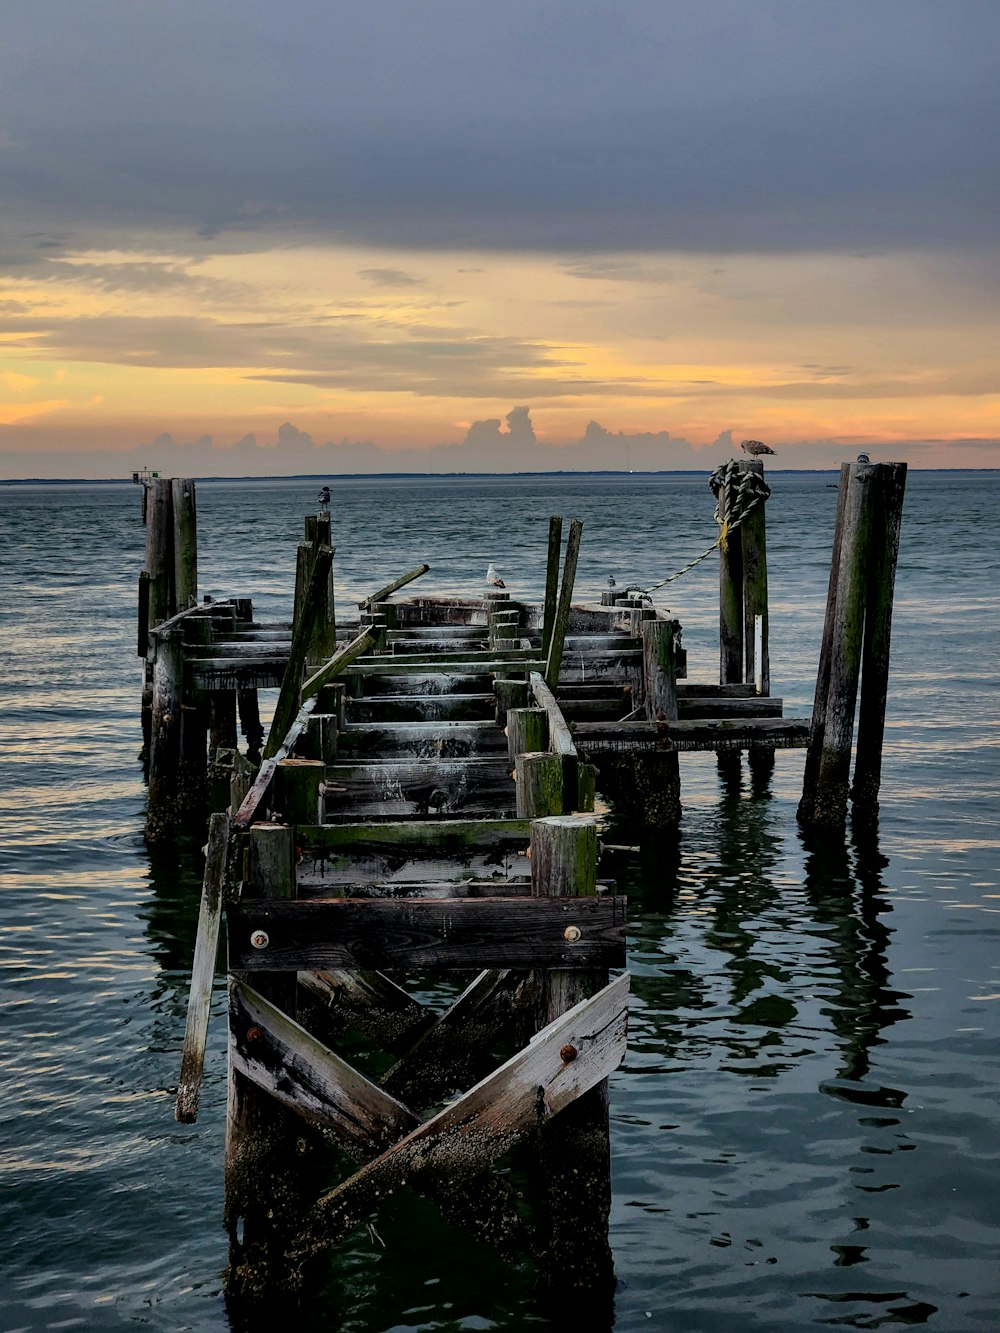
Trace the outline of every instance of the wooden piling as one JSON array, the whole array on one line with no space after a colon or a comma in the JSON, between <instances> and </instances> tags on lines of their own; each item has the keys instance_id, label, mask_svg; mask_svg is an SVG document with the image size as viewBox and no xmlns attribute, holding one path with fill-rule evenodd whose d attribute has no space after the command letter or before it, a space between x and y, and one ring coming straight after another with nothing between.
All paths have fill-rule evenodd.
<instances>
[{"instance_id":1,"label":"wooden piling","mask_svg":"<svg viewBox=\"0 0 1000 1333\"><path fill-rule=\"evenodd\" d=\"M173 488L171 479L159 478L151 482L146 532L145 572L148 576L148 625L151 630L172 616L177 610L174 591L175 567L174 555Z\"/></svg>"},{"instance_id":2,"label":"wooden piling","mask_svg":"<svg viewBox=\"0 0 1000 1333\"><path fill-rule=\"evenodd\" d=\"M313 825L322 823L321 789L326 775L326 763L321 759L309 759L289 756L279 761L275 773L275 809L279 812L284 822L294 825Z\"/></svg>"},{"instance_id":3,"label":"wooden piling","mask_svg":"<svg viewBox=\"0 0 1000 1333\"><path fill-rule=\"evenodd\" d=\"M678 627L676 620L662 619L647 619L640 624L643 649L644 694L645 717L650 721L663 721L676 720L678 716L676 683L675 636Z\"/></svg>"},{"instance_id":4,"label":"wooden piling","mask_svg":"<svg viewBox=\"0 0 1000 1333\"><path fill-rule=\"evenodd\" d=\"M197 579L197 531L195 482L188 478L173 478L170 483L171 489L173 532L174 594L174 611L183 611L195 606L198 600Z\"/></svg>"},{"instance_id":5,"label":"wooden piling","mask_svg":"<svg viewBox=\"0 0 1000 1333\"><path fill-rule=\"evenodd\" d=\"M743 551L739 528L719 544L720 634L720 684L742 683L744 679ZM719 494L719 515L724 524L727 517L726 494L724 487Z\"/></svg>"},{"instance_id":6,"label":"wooden piling","mask_svg":"<svg viewBox=\"0 0 1000 1333\"><path fill-rule=\"evenodd\" d=\"M540 1266L543 1289L559 1306L608 1302L614 1287L614 1265L608 1237L611 1196L608 1082L605 1078L562 1112L558 1121L543 1126L540 1135L540 1163L546 1212L546 1251ZM535 896L588 897L596 894L597 830L593 816L574 815L534 820L531 835L531 866L532 892ZM540 1029L579 1002L595 994L608 983L607 969L558 969L538 973L537 1023ZM578 1053L572 1048L563 1048L563 1060L572 1062ZM567 916L566 939L579 928L571 919Z\"/></svg>"},{"instance_id":7,"label":"wooden piling","mask_svg":"<svg viewBox=\"0 0 1000 1333\"><path fill-rule=\"evenodd\" d=\"M893 599L907 467L905 463L876 464L874 516L870 541L866 608L854 777L851 794L853 818L869 826L877 820L887 696Z\"/></svg>"},{"instance_id":8,"label":"wooden piling","mask_svg":"<svg viewBox=\"0 0 1000 1333\"><path fill-rule=\"evenodd\" d=\"M550 645L557 607L561 550L562 520L561 516L551 516L549 522L546 576L543 609L543 621L541 643L541 657L547 658Z\"/></svg>"},{"instance_id":9,"label":"wooden piling","mask_svg":"<svg viewBox=\"0 0 1000 1333\"><path fill-rule=\"evenodd\" d=\"M333 557L330 547L321 547L314 557L308 591L301 615L294 628L292 641L279 695L263 754L265 760L275 755L295 717L303 697L302 674L317 618L326 596L327 580Z\"/></svg>"},{"instance_id":10,"label":"wooden piling","mask_svg":"<svg viewBox=\"0 0 1000 1333\"><path fill-rule=\"evenodd\" d=\"M183 630L177 627L160 634L153 633L154 647L150 750L145 839L152 844L166 842L175 838L182 826L183 808L178 789L181 748L181 729L183 681Z\"/></svg>"},{"instance_id":11,"label":"wooden piling","mask_svg":"<svg viewBox=\"0 0 1000 1333\"><path fill-rule=\"evenodd\" d=\"M851 752L862 653L872 517L874 467L866 462L851 464L844 510L834 611L831 620L831 636L825 718L816 773L816 783L811 812L800 803L801 818L810 825L835 829L843 826L846 819Z\"/></svg>"},{"instance_id":12,"label":"wooden piling","mask_svg":"<svg viewBox=\"0 0 1000 1333\"><path fill-rule=\"evenodd\" d=\"M240 1072L234 1062L238 1041L251 1042L254 1036L237 1001L237 982L251 976L255 990L293 1019L296 1007L296 973L279 972L232 974L230 986L229 1085L225 1155L225 1221L230 1243L230 1260L225 1279L227 1296L238 1303L252 1300L261 1293L277 1294L295 1284L287 1260L287 1250L306 1210L315 1197L315 1140L303 1122ZM295 831L288 825L258 824L248 834L248 876L243 902L295 897Z\"/></svg>"},{"instance_id":13,"label":"wooden piling","mask_svg":"<svg viewBox=\"0 0 1000 1333\"><path fill-rule=\"evenodd\" d=\"M546 752L548 744L548 733L547 716L544 708L526 707L508 709L506 724L509 761L515 765L518 756L524 754Z\"/></svg>"},{"instance_id":14,"label":"wooden piling","mask_svg":"<svg viewBox=\"0 0 1000 1333\"><path fill-rule=\"evenodd\" d=\"M495 679L494 684L494 693L496 701L495 716L496 725L502 730L506 727L510 710L527 706L528 702L528 686L525 681L514 679ZM530 746L531 749L541 747Z\"/></svg>"},{"instance_id":15,"label":"wooden piling","mask_svg":"<svg viewBox=\"0 0 1000 1333\"><path fill-rule=\"evenodd\" d=\"M552 815L562 815L564 808L563 756L549 753L522 753L517 755L515 767L516 793L516 813L519 818L536 818Z\"/></svg>"},{"instance_id":16,"label":"wooden piling","mask_svg":"<svg viewBox=\"0 0 1000 1333\"><path fill-rule=\"evenodd\" d=\"M755 683L758 694L768 695L770 690L768 631L769 626L765 504L759 503L744 519L738 530L742 555L744 642L744 682ZM758 458L739 463L742 472L754 472L763 478L764 465Z\"/></svg>"},{"instance_id":17,"label":"wooden piling","mask_svg":"<svg viewBox=\"0 0 1000 1333\"><path fill-rule=\"evenodd\" d=\"M572 519L570 526L558 603L554 617L551 637L547 649L544 682L554 691L557 687L562 661L565 637L568 626L582 535L583 523L578 519Z\"/></svg>"}]
</instances>

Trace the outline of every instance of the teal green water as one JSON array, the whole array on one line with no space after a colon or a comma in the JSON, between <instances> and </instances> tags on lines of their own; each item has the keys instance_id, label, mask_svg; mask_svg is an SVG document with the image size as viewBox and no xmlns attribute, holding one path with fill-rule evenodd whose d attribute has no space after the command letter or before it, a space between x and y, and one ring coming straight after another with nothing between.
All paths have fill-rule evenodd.
<instances>
[{"instance_id":1,"label":"teal green water","mask_svg":"<svg viewBox=\"0 0 1000 1333\"><path fill-rule=\"evenodd\" d=\"M902 532L879 847L805 847L794 820L803 755L780 752L769 785L723 785L712 756L682 756L685 814L678 834L613 867L631 901L629 957L633 992L628 1058L612 1081L616 1330L758 1330L926 1325L946 1333L995 1328L1000 1320L1000 1056L1000 749L994 520L1000 489L997 473L910 474ZM173 1108L200 877L198 831L178 852L150 855L144 847L134 597L144 538L131 486L0 487L0 895L0 1204L3 1227L0 1329L225 1329L232 1326L223 1301L222 1157L225 1086L223 994L217 990L202 1113L196 1126L177 1126ZM585 519L579 593L664 577L713 540L712 497L702 476L341 480L333 486L338 594L346 603L426 558L428 592L477 590L492 559L515 595L537 596L543 579L548 514ZM324 1283L290 1316L299 1328L387 1331L558 1328L537 1306L530 1282L405 1193L381 1209L376 1238L359 1232L331 1263ZM835 503L834 476L776 473L768 509L773 685L791 715L808 713L819 646ZM296 543L316 488L311 482L199 483L202 592L250 594L264 619L289 615ZM715 562L710 560L672 587L669 603L684 623L692 678L717 674Z\"/></svg>"}]
</instances>

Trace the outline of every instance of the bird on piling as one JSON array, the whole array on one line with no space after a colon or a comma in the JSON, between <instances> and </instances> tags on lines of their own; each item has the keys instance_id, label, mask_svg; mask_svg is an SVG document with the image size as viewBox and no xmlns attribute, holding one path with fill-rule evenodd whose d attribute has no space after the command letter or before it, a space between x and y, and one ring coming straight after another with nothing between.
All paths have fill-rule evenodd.
<instances>
[{"instance_id":1,"label":"bird on piling","mask_svg":"<svg viewBox=\"0 0 1000 1333\"><path fill-rule=\"evenodd\" d=\"M486 574L486 582L491 587L502 589L505 588L504 580L501 578L492 562L490 562Z\"/></svg>"},{"instance_id":2,"label":"bird on piling","mask_svg":"<svg viewBox=\"0 0 1000 1333\"><path fill-rule=\"evenodd\" d=\"M331 498L330 486L324 485L320 490L317 497L317 502L321 507L325 507L329 506Z\"/></svg>"},{"instance_id":3,"label":"bird on piling","mask_svg":"<svg viewBox=\"0 0 1000 1333\"><path fill-rule=\"evenodd\" d=\"M617 586L616 581L613 574L609 574L608 578L607 583L609 590L613 589Z\"/></svg>"},{"instance_id":4,"label":"bird on piling","mask_svg":"<svg viewBox=\"0 0 1000 1333\"><path fill-rule=\"evenodd\" d=\"M748 439L741 441L740 448L746 453L752 457L758 457L762 455L774 455L776 451L760 441Z\"/></svg>"}]
</instances>

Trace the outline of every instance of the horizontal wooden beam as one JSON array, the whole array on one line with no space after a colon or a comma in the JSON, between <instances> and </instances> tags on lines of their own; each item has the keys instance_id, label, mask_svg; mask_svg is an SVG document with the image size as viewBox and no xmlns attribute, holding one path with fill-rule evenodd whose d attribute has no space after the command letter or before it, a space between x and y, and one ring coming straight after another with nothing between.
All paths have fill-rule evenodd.
<instances>
[{"instance_id":1,"label":"horizontal wooden beam","mask_svg":"<svg viewBox=\"0 0 1000 1333\"><path fill-rule=\"evenodd\" d=\"M411 855L427 850L434 855L453 854L458 857L474 850L502 849L513 843L527 845L530 838L530 819L494 820L476 820L434 821L426 823L405 822L372 824L362 823L331 825L301 826L297 832L303 846L326 851L398 854L404 851Z\"/></svg>"},{"instance_id":2,"label":"horizontal wooden beam","mask_svg":"<svg viewBox=\"0 0 1000 1333\"><path fill-rule=\"evenodd\" d=\"M586 899L537 898L427 899L336 899L243 901L227 909L231 969L246 971L421 968L434 966L447 968L614 967L625 965L625 898L600 896Z\"/></svg>"},{"instance_id":3,"label":"horizontal wooden beam","mask_svg":"<svg viewBox=\"0 0 1000 1333\"><path fill-rule=\"evenodd\" d=\"M357 603L362 610L374 603L380 602L388 598L394 593L431 570L427 563L422 563L395 580L384 586L370 596Z\"/></svg>"},{"instance_id":4,"label":"horizontal wooden beam","mask_svg":"<svg viewBox=\"0 0 1000 1333\"><path fill-rule=\"evenodd\" d=\"M754 683L717 683L685 681L676 684L678 698L749 698L758 697Z\"/></svg>"},{"instance_id":5,"label":"horizontal wooden beam","mask_svg":"<svg viewBox=\"0 0 1000 1333\"><path fill-rule=\"evenodd\" d=\"M338 756L344 759L419 758L466 758L506 752L506 743L502 732L491 719L469 721L406 721L383 725L369 723L349 724L338 733Z\"/></svg>"},{"instance_id":6,"label":"horizontal wooden beam","mask_svg":"<svg viewBox=\"0 0 1000 1333\"><path fill-rule=\"evenodd\" d=\"M507 755L459 760L387 760L355 765L339 764L329 769L325 800L326 817L331 818L341 815L354 822L360 817L398 817L406 815L450 815L453 819L459 812L482 817L513 811L515 792Z\"/></svg>"},{"instance_id":7,"label":"horizontal wooden beam","mask_svg":"<svg viewBox=\"0 0 1000 1333\"><path fill-rule=\"evenodd\" d=\"M188 667L191 682L196 689L211 691L215 690L280 688L288 660L288 655L278 656L269 654L268 656L244 658L239 657L198 659L191 660Z\"/></svg>"},{"instance_id":8,"label":"horizontal wooden beam","mask_svg":"<svg viewBox=\"0 0 1000 1333\"><path fill-rule=\"evenodd\" d=\"M696 718L701 719L782 717L783 699L767 696L758 696L747 698L715 698L689 695L678 699L678 714L680 719Z\"/></svg>"},{"instance_id":9,"label":"horizontal wooden beam","mask_svg":"<svg viewBox=\"0 0 1000 1333\"><path fill-rule=\"evenodd\" d=\"M603 754L611 755L650 750L703 751L739 748L806 748L809 734L809 719L762 718L731 720L691 720L660 722L639 721L614 723L595 722L574 724L573 733L576 744L585 756L598 758Z\"/></svg>"},{"instance_id":10,"label":"horizontal wooden beam","mask_svg":"<svg viewBox=\"0 0 1000 1333\"><path fill-rule=\"evenodd\" d=\"M530 654L520 655L524 651L519 649L509 653L492 653L478 657L466 655L455 661L444 655L430 655L429 660L422 662L393 655L362 660L346 668L342 674L346 676L410 675L426 675L431 664L436 675L450 675L483 676L505 671L525 673L532 670L538 670L543 664Z\"/></svg>"},{"instance_id":11,"label":"horizontal wooden beam","mask_svg":"<svg viewBox=\"0 0 1000 1333\"><path fill-rule=\"evenodd\" d=\"M372 632L365 630L360 633L348 644L340 649L301 685L301 696L304 702L318 693L320 689L339 675L343 673L344 669L375 645L376 639Z\"/></svg>"},{"instance_id":12,"label":"horizontal wooden beam","mask_svg":"<svg viewBox=\"0 0 1000 1333\"><path fill-rule=\"evenodd\" d=\"M481 721L492 720L495 709L495 696L491 693L441 693L410 695L403 692L399 694L368 694L363 697L353 697L348 700L348 712L352 721L379 723L401 721ZM394 678L382 677L383 682Z\"/></svg>"}]
</instances>

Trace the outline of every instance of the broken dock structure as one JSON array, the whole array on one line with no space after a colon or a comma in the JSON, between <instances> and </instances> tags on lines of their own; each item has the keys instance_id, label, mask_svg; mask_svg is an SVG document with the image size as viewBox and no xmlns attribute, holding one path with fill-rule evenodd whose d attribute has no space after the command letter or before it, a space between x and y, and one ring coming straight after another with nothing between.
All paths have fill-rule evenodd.
<instances>
[{"instance_id":1,"label":"broken dock structure","mask_svg":"<svg viewBox=\"0 0 1000 1333\"><path fill-rule=\"evenodd\" d=\"M466 597L419 596L411 587L429 568L421 563L349 608L335 599L331 513L308 515L297 553L293 618L280 625L255 621L250 597L197 602L193 481L154 479L149 489L146 569L140 584L139 650L145 664L144 729L149 791L146 838L157 844L203 828L204 811L213 807L176 1117L196 1118L216 954L224 920L229 971L229 1101L226 1156L226 1218L231 1244L227 1289L236 1301L301 1282L311 1263L405 1184L512 1259L534 1261L543 1287L559 1299L605 1299L611 1290L608 1078L626 1051L625 901L602 873L597 800L639 827L674 828L681 817L681 754L698 749L765 763L779 749L812 747L843 787L842 770L829 759L829 726L786 716L770 689L763 467L755 461L730 464L713 478L720 524L720 679L689 682L681 621L639 589L604 594L599 605L573 601L583 524L550 519L546 584L535 602L493 587ZM859 573L878 546L894 569L902 486L846 466L841 501L845 514L860 513L882 491L899 501L895 519L839 520L833 564L855 574L832 577L824 702L845 670L836 625L846 618L858 652L887 662L890 601ZM497 1165L516 1152L530 1157L537 1206L526 1211ZM448 978L455 999L443 1010L422 1000L419 979ZM258 690L279 690L270 728L262 728ZM331 1145L354 1165L336 1184L329 1179ZM809 808L829 815L838 802L812 795ZM866 756L867 792L877 767Z\"/></svg>"}]
</instances>

